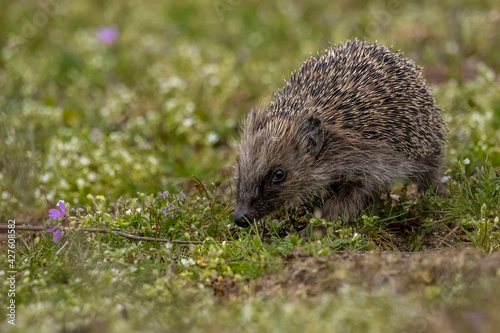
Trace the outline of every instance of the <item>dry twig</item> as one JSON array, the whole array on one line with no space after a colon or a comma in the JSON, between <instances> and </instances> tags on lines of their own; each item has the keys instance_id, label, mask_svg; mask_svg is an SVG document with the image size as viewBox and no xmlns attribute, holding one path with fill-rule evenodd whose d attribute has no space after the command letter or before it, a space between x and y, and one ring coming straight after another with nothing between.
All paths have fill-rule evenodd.
<instances>
[{"instance_id":1,"label":"dry twig","mask_svg":"<svg viewBox=\"0 0 500 333\"><path fill-rule=\"evenodd\" d=\"M75 230L93 233L112 233L128 238L138 240L148 241L167 242L179 244L203 244L205 241L193 241L173 240L161 238L139 236L116 230L101 228L80 228ZM14 230L25 231L44 231L47 229L42 226L36 226L16 225ZM0 233L4 233L11 229L8 225L0 224Z\"/></svg>"}]
</instances>

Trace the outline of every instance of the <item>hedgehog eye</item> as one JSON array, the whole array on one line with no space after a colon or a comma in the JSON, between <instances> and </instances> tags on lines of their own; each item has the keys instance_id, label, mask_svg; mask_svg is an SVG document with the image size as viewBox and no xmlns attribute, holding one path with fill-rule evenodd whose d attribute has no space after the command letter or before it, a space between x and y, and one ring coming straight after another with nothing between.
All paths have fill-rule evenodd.
<instances>
[{"instance_id":1,"label":"hedgehog eye","mask_svg":"<svg viewBox=\"0 0 500 333\"><path fill-rule=\"evenodd\" d=\"M276 170L273 175L272 177L272 181L274 185L275 184L281 181L285 178L285 174L283 170Z\"/></svg>"}]
</instances>

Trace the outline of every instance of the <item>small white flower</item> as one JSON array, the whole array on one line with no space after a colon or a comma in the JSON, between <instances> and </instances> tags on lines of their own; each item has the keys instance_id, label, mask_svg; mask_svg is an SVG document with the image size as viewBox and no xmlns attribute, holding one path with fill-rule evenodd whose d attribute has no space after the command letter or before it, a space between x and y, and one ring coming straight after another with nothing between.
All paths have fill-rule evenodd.
<instances>
[{"instance_id":1,"label":"small white flower","mask_svg":"<svg viewBox=\"0 0 500 333\"><path fill-rule=\"evenodd\" d=\"M81 178L78 178L76 181L76 183L80 186L86 185L85 184L85 180Z\"/></svg>"},{"instance_id":2,"label":"small white flower","mask_svg":"<svg viewBox=\"0 0 500 333\"><path fill-rule=\"evenodd\" d=\"M98 175L94 172L90 172L87 177L88 180L92 182L96 180L97 176Z\"/></svg>"},{"instance_id":3,"label":"small white flower","mask_svg":"<svg viewBox=\"0 0 500 333\"><path fill-rule=\"evenodd\" d=\"M182 258L181 260L181 264L185 266L186 267L188 267L195 264L195 261L191 258Z\"/></svg>"},{"instance_id":4,"label":"small white flower","mask_svg":"<svg viewBox=\"0 0 500 333\"><path fill-rule=\"evenodd\" d=\"M131 209L129 209L126 211L126 215L131 215L132 213Z\"/></svg>"},{"instance_id":5,"label":"small white flower","mask_svg":"<svg viewBox=\"0 0 500 333\"><path fill-rule=\"evenodd\" d=\"M118 274L119 272L119 270L115 268L112 268L111 271L113 274Z\"/></svg>"},{"instance_id":6,"label":"small white flower","mask_svg":"<svg viewBox=\"0 0 500 333\"><path fill-rule=\"evenodd\" d=\"M90 162L89 158L86 157L86 156L82 156L79 158L79 162L83 165L85 165L85 166L90 164Z\"/></svg>"},{"instance_id":7,"label":"small white flower","mask_svg":"<svg viewBox=\"0 0 500 333\"><path fill-rule=\"evenodd\" d=\"M166 242L165 245L167 249L171 249L173 246L173 244L169 242Z\"/></svg>"},{"instance_id":8,"label":"small white flower","mask_svg":"<svg viewBox=\"0 0 500 333\"><path fill-rule=\"evenodd\" d=\"M93 142L97 142L102 140L103 135L99 128L92 128L91 133L91 139Z\"/></svg>"},{"instance_id":9,"label":"small white flower","mask_svg":"<svg viewBox=\"0 0 500 333\"><path fill-rule=\"evenodd\" d=\"M126 162L131 162L132 160L130 153L128 151L122 150L121 153L122 156Z\"/></svg>"},{"instance_id":10,"label":"small white flower","mask_svg":"<svg viewBox=\"0 0 500 333\"><path fill-rule=\"evenodd\" d=\"M9 192L5 191L3 191L2 194L2 199L6 200L8 198L9 194Z\"/></svg>"},{"instance_id":11,"label":"small white flower","mask_svg":"<svg viewBox=\"0 0 500 333\"><path fill-rule=\"evenodd\" d=\"M45 173L40 176L40 181L43 183L47 183L50 179L50 175L49 173Z\"/></svg>"},{"instance_id":12,"label":"small white flower","mask_svg":"<svg viewBox=\"0 0 500 333\"><path fill-rule=\"evenodd\" d=\"M208 133L207 132L206 138L207 142L211 144L216 143L219 139L219 135L216 133L212 131Z\"/></svg>"},{"instance_id":13,"label":"small white flower","mask_svg":"<svg viewBox=\"0 0 500 333\"><path fill-rule=\"evenodd\" d=\"M467 158L463 161L464 165L469 165L470 164L470 160L471 159Z\"/></svg>"},{"instance_id":14,"label":"small white flower","mask_svg":"<svg viewBox=\"0 0 500 333\"><path fill-rule=\"evenodd\" d=\"M155 156L151 155L148 156L148 162L149 160L150 164L154 165L158 165L158 161Z\"/></svg>"},{"instance_id":15,"label":"small white flower","mask_svg":"<svg viewBox=\"0 0 500 333\"><path fill-rule=\"evenodd\" d=\"M68 182L64 179L61 179L60 182L60 187L64 189L69 189L69 187L70 187Z\"/></svg>"},{"instance_id":16,"label":"small white flower","mask_svg":"<svg viewBox=\"0 0 500 333\"><path fill-rule=\"evenodd\" d=\"M193 120L191 118L187 118L182 121L184 122L182 122L185 127L188 127L192 125L193 124Z\"/></svg>"},{"instance_id":17,"label":"small white flower","mask_svg":"<svg viewBox=\"0 0 500 333\"><path fill-rule=\"evenodd\" d=\"M450 176L443 176L441 180L442 183L444 183L448 182L451 178Z\"/></svg>"},{"instance_id":18,"label":"small white flower","mask_svg":"<svg viewBox=\"0 0 500 333\"><path fill-rule=\"evenodd\" d=\"M49 191L51 192L47 193L46 197L48 201L52 201L54 199L55 195L55 191Z\"/></svg>"},{"instance_id":19,"label":"small white flower","mask_svg":"<svg viewBox=\"0 0 500 333\"><path fill-rule=\"evenodd\" d=\"M137 208L136 211L138 213L139 213L143 210L141 208Z\"/></svg>"}]
</instances>

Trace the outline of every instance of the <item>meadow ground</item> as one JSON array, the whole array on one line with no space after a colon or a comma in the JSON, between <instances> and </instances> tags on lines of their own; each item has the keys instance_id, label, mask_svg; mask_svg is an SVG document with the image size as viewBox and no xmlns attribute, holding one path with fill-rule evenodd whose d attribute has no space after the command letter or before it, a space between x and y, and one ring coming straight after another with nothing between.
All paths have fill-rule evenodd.
<instances>
[{"instance_id":1,"label":"meadow ground","mask_svg":"<svg viewBox=\"0 0 500 333\"><path fill-rule=\"evenodd\" d=\"M500 6L496 0L432 1L247 1L238 0L146 2L52 1L6 1L0 13L0 215L3 228L0 261L0 303L4 312L0 332L163 332L167 331L234 332L495 332L500 326L500 44ZM390 196L379 197L358 219L348 224L281 212L241 231L233 223L234 188L230 176L240 120L253 106L265 104L310 54L354 36L400 49L422 67L450 129L446 169L443 177L450 194L443 199L431 193L417 194L412 187L395 186ZM297 229L313 230L314 225L325 225L327 237L305 241ZM16 220L15 238L8 238L8 220ZM34 231L20 230L27 225Z\"/></svg>"}]
</instances>

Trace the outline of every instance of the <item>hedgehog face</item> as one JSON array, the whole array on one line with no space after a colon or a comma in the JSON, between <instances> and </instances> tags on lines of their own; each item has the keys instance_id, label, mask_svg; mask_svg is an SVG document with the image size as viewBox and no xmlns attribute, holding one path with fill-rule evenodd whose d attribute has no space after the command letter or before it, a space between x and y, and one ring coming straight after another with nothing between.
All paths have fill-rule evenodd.
<instances>
[{"instance_id":1,"label":"hedgehog face","mask_svg":"<svg viewBox=\"0 0 500 333\"><path fill-rule=\"evenodd\" d=\"M299 203L301 195L306 192L306 188L311 182L307 172L315 162L316 155L320 152L323 141L322 131L317 130L322 126L318 119L312 118L307 119L303 122L287 122L282 119L271 118L268 122L258 127L254 126L256 121L245 124L240 145L240 155L237 162L235 179L237 192L236 197L235 222L238 226L247 227L254 219L258 219L277 210L284 205ZM297 123L301 125L297 127Z\"/></svg>"},{"instance_id":2,"label":"hedgehog face","mask_svg":"<svg viewBox=\"0 0 500 333\"><path fill-rule=\"evenodd\" d=\"M245 227L252 221L268 214L283 206L286 201L286 191L289 186L287 183L287 170L280 166L275 168L270 167L269 171L256 177L252 180L244 176L240 176L237 192L237 205L235 213L235 222L238 226Z\"/></svg>"}]
</instances>

